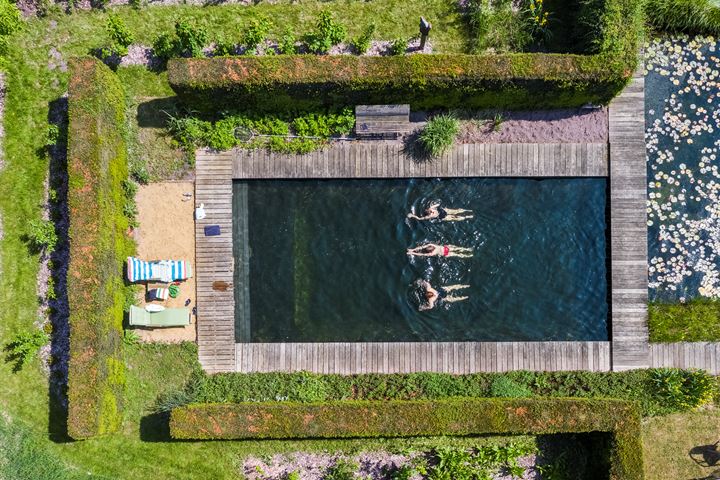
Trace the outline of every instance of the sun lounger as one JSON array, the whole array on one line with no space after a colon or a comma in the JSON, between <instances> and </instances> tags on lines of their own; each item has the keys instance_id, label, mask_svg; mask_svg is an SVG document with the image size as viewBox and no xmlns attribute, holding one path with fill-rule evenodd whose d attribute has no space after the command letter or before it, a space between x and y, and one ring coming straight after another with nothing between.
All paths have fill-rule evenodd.
<instances>
[{"instance_id":1,"label":"sun lounger","mask_svg":"<svg viewBox=\"0 0 720 480\"><path fill-rule=\"evenodd\" d=\"M161 327L175 327L186 326L190 324L190 310L187 308L166 308L160 311L154 312L149 312L142 308L135 306L130 306L129 323L132 326Z\"/></svg>"},{"instance_id":2,"label":"sun lounger","mask_svg":"<svg viewBox=\"0 0 720 480\"><path fill-rule=\"evenodd\" d=\"M127 275L128 281L132 283L142 281L156 281L168 283L178 280L184 280L193 276L189 261L163 260L155 262L147 262L134 257L128 257L127 262Z\"/></svg>"}]
</instances>

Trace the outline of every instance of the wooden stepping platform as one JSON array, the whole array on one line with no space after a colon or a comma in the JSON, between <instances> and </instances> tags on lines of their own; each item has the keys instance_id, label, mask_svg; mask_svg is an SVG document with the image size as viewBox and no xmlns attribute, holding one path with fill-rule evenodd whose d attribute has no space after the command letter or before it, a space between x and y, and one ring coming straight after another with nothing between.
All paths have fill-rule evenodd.
<instances>
[{"instance_id":1,"label":"wooden stepping platform","mask_svg":"<svg viewBox=\"0 0 720 480\"><path fill-rule=\"evenodd\" d=\"M357 139L396 139L403 134L409 132L412 128L409 118L410 112L410 106L407 104L399 105L360 105L356 106L355 113L356 119L355 132Z\"/></svg>"}]
</instances>

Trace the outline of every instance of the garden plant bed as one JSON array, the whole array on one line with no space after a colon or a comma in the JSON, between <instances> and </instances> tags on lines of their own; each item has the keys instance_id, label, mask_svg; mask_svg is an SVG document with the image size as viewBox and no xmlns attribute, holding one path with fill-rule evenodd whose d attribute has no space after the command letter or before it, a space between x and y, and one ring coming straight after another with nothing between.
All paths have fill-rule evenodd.
<instances>
[{"instance_id":1,"label":"garden plant bed","mask_svg":"<svg viewBox=\"0 0 720 480\"><path fill-rule=\"evenodd\" d=\"M3 167L0 177L0 305L0 344L7 345L22 331L39 331L38 295L52 295L52 285L38 286L39 255L28 248L29 222L40 219L49 201L65 208L62 182L47 173L58 167L53 150L64 149L70 60L108 44L107 21L111 13L118 14L135 36L135 45L152 45L159 34L171 31L178 20L186 19L208 29L212 37L223 35L238 44L242 32L259 13L273 19L270 41L276 41L288 25L298 37L312 30L322 9L330 9L336 19L347 24L349 37L356 38L371 21L377 24L376 38L386 40L416 36L419 15L425 15L435 26L430 38L434 52L442 54L467 53L470 47L466 22L454 3L442 0L396 2L286 1L228 5L168 5L178 2L149 2L150 8L114 7L122 2L109 0L107 10L81 11L90 5L82 0L72 15L61 14L51 3L48 17L27 19L20 30L6 37L9 47L2 53L2 70L7 86L4 107ZM109 411L102 428L118 426L118 431L89 441L69 442L67 424L67 397L62 389L48 389L48 383L66 385L63 376L49 378L40 361L58 362L66 352L67 317L63 328L54 329L52 344L42 347L53 355L32 361L16 373L7 361L0 364L3 386L0 396L0 476L14 479L75 480L89 476L118 479L156 478L237 480L245 458L267 458L280 453L376 452L408 447L414 440L367 439L240 442L171 442L165 413L169 397L182 390L199 368L195 344L133 344L131 339L121 340L119 325L103 338L124 344L121 354L115 356L113 383L125 383L122 412L113 411L117 403L106 388L103 407ZM165 133L165 110L178 101L168 84L167 73L136 66L120 66L116 73L126 92L129 168L134 175L149 174L150 180L192 178L192 163ZM689 449L716 441L717 415L712 410L644 421L645 451L654 461L646 466L648 479L674 479L707 476L710 470L687 463ZM76 410L73 416L89 419L91 424L99 411L90 404L87 409ZM571 13L562 10L555 19L567 23L563 32L576 28ZM75 288L74 295L91 295L95 301L111 298ZM120 317L121 298L112 298L119 306L108 319ZM99 268L78 278L97 280ZM152 101L153 113L137 107ZM608 3L607 18L618 16ZM119 283L109 289L116 293L123 291ZM557 34L555 39L569 39L570 35ZM83 166L93 155L83 155ZM635 19L621 16L628 25ZM39 279L44 284L49 277L41 275ZM23 10L30 2L19 1ZM140 61L133 56L126 64ZM93 239L79 233L76 238ZM121 273L113 266L113 277ZM126 366L122 379L120 364Z\"/></svg>"}]
</instances>

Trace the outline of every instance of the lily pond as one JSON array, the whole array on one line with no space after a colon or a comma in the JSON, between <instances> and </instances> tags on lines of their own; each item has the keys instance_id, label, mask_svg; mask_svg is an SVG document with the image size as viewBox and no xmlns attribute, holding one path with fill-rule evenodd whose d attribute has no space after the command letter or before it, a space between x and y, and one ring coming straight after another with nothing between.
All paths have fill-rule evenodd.
<instances>
[{"instance_id":1,"label":"lily pond","mask_svg":"<svg viewBox=\"0 0 720 480\"><path fill-rule=\"evenodd\" d=\"M696 297L716 298L720 296L720 172L718 165L720 136L720 45L715 39L702 37L676 37L655 40L647 45L645 68L646 138L648 161L648 202L649 280L651 300L683 302Z\"/></svg>"}]
</instances>

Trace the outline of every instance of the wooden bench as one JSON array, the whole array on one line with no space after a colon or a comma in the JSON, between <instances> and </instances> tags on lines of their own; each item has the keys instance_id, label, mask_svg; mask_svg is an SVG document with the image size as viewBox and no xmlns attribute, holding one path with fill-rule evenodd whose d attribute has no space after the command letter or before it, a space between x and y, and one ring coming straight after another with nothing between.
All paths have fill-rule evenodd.
<instances>
[{"instance_id":1,"label":"wooden bench","mask_svg":"<svg viewBox=\"0 0 720 480\"><path fill-rule=\"evenodd\" d=\"M399 105L357 105L355 111L356 119L355 132L358 139L396 139L401 135L408 132L411 128L409 117L411 107L407 104Z\"/></svg>"}]
</instances>

